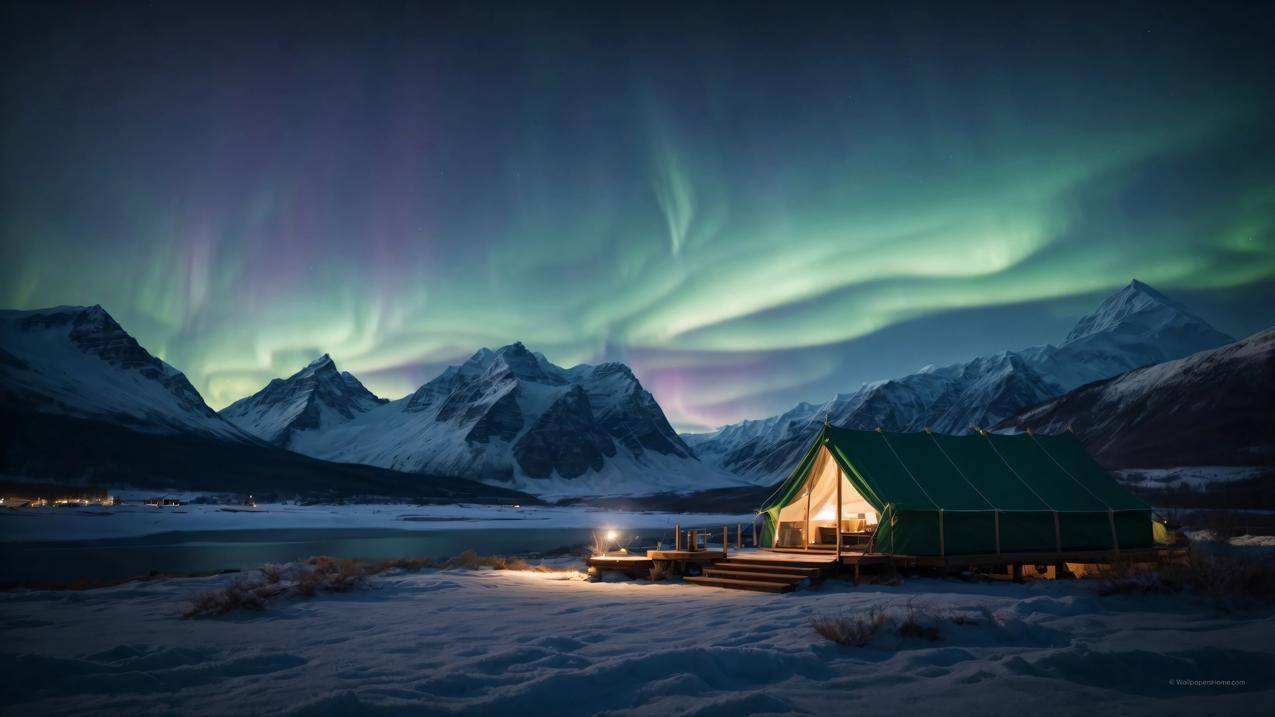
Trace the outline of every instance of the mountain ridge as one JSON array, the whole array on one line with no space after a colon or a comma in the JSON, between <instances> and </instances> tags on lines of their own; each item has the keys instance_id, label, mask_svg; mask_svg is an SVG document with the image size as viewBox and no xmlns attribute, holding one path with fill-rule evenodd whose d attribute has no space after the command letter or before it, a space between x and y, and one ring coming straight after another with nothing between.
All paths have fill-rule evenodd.
<instances>
[{"instance_id":1,"label":"mountain ridge","mask_svg":"<svg viewBox=\"0 0 1275 717\"><path fill-rule=\"evenodd\" d=\"M511 503L535 501L533 496L460 478L402 474L376 467L333 463L305 456L271 445L239 429L212 410L181 372L149 353L100 306L66 306L24 311L0 310L0 481L89 483L162 490L200 490L341 499L356 496L408 499L421 502L498 501Z\"/></svg>"},{"instance_id":2,"label":"mountain ridge","mask_svg":"<svg viewBox=\"0 0 1275 717\"><path fill-rule=\"evenodd\" d=\"M1032 406L1086 384L1144 366L1156 364L1235 341L1180 305L1137 279L1104 299L1093 311L1081 317L1061 344L1036 346L1017 351L1005 351L942 367L929 366L906 376L863 384L857 391L841 394L822 404L803 403L784 413L747 424L733 424L707 434L683 436L706 460L755 482L766 483L779 479L805 448L817 427L825 418L836 425L852 428L909 431L928 429L941 433L963 433L974 427L988 427Z\"/></svg>"},{"instance_id":3,"label":"mountain ridge","mask_svg":"<svg viewBox=\"0 0 1275 717\"><path fill-rule=\"evenodd\" d=\"M4 353L0 365L0 395L6 403L71 416L115 420L139 430L170 432L193 431L243 443L254 440L225 420L209 407L183 373L149 353L99 305L87 306L67 306L30 310L0 310L0 344Z\"/></svg>"},{"instance_id":4,"label":"mountain ridge","mask_svg":"<svg viewBox=\"0 0 1275 717\"><path fill-rule=\"evenodd\" d=\"M1275 327L1217 348L1198 352L1187 357L1135 369L1108 379L1096 381L1029 408L997 424L992 430L1003 432L1032 431L1051 434L1070 429L1101 463L1112 468L1164 468L1188 465L1223 465L1258 466L1275 464Z\"/></svg>"},{"instance_id":5,"label":"mountain ridge","mask_svg":"<svg viewBox=\"0 0 1275 717\"><path fill-rule=\"evenodd\" d=\"M329 410L322 421L301 426L286 420L288 448L321 459L374 465L401 471L473 476L490 484L512 486L542 494L576 495L585 493L630 494L739 485L740 481L700 462L669 424L658 403L626 365L616 362L560 368L518 341L495 349L481 348L462 363L450 366L403 398L339 416ZM243 429L264 439L279 440L279 416L298 416L294 398L308 368L222 410ZM312 364L326 364L321 357Z\"/></svg>"}]
</instances>

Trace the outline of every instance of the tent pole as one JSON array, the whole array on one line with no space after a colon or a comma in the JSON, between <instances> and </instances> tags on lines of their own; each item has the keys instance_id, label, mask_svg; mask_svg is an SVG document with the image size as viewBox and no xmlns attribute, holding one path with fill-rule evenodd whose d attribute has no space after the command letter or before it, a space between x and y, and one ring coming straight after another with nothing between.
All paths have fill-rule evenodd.
<instances>
[{"instance_id":1,"label":"tent pole","mask_svg":"<svg viewBox=\"0 0 1275 717\"><path fill-rule=\"evenodd\" d=\"M811 542L810 526L810 512L812 488L809 475L806 482L805 527L803 534L803 550L808 550Z\"/></svg>"},{"instance_id":2,"label":"tent pole","mask_svg":"<svg viewBox=\"0 0 1275 717\"><path fill-rule=\"evenodd\" d=\"M1108 511L1108 515L1114 552L1118 556L1120 549L1114 518L1114 511L1109 508Z\"/></svg>"},{"instance_id":3,"label":"tent pole","mask_svg":"<svg viewBox=\"0 0 1275 717\"><path fill-rule=\"evenodd\" d=\"M837 508L836 510L835 539L837 560L837 568L840 568L842 541L842 484L844 477L838 465L836 478L837 482L836 499Z\"/></svg>"},{"instance_id":4,"label":"tent pole","mask_svg":"<svg viewBox=\"0 0 1275 717\"><path fill-rule=\"evenodd\" d=\"M994 509L994 516L995 540L995 551L998 556L1001 552L1000 547L1000 532L999 509Z\"/></svg>"},{"instance_id":5,"label":"tent pole","mask_svg":"<svg viewBox=\"0 0 1275 717\"><path fill-rule=\"evenodd\" d=\"M940 508L938 513L939 527L940 557L945 557L945 542L944 519L944 509Z\"/></svg>"}]
</instances>

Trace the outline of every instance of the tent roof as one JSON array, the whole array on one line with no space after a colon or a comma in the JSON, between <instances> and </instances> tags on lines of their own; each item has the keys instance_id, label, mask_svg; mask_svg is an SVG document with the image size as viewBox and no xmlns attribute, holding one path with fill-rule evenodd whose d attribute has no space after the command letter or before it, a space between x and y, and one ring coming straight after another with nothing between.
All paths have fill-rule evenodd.
<instances>
[{"instance_id":1,"label":"tent roof","mask_svg":"<svg viewBox=\"0 0 1275 717\"><path fill-rule=\"evenodd\" d=\"M905 433L854 430L824 426L798 467L762 507L763 511L788 503L805 482L821 445L826 447L863 496L881 512L890 503L898 510L1091 512L1113 510L1148 510L1148 506L1125 490L1095 462L1072 433L1038 436L1033 434L948 436L927 432Z\"/></svg>"}]
</instances>

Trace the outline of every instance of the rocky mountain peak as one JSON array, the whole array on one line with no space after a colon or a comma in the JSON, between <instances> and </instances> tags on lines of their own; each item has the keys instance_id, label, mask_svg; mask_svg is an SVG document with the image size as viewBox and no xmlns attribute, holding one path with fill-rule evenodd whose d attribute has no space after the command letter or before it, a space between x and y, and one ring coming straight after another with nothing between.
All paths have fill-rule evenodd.
<instances>
[{"instance_id":1,"label":"rocky mountain peak","mask_svg":"<svg viewBox=\"0 0 1275 717\"><path fill-rule=\"evenodd\" d=\"M0 393L10 400L34 407L37 411L85 417L105 417L120 423L210 433L240 441L248 438L218 417L181 372L149 353L100 305L86 306L66 306L24 311L0 311L0 341L4 346L3 365L11 372L0 377Z\"/></svg>"},{"instance_id":2,"label":"rocky mountain peak","mask_svg":"<svg viewBox=\"0 0 1275 717\"><path fill-rule=\"evenodd\" d=\"M286 379L274 379L258 393L235 402L221 411L222 416L243 430L264 440L286 447L296 432L316 429L330 423L346 421L388 401L372 394L351 373L339 371L329 354L325 353Z\"/></svg>"},{"instance_id":3,"label":"rocky mountain peak","mask_svg":"<svg viewBox=\"0 0 1275 717\"><path fill-rule=\"evenodd\" d=\"M1167 297L1147 284L1134 279L1122 289L1108 297L1092 312L1081 318L1064 340L1064 345L1098 334L1117 334L1139 336L1151 336L1164 331L1184 332L1189 331L1205 336L1216 337L1218 345L1235 340L1218 331L1183 305Z\"/></svg>"}]
</instances>

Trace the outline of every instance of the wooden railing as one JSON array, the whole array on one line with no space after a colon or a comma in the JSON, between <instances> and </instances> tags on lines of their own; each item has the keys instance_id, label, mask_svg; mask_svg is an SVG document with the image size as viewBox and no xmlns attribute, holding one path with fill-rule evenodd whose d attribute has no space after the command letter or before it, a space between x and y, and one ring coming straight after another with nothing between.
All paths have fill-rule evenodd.
<instances>
[{"instance_id":1,"label":"wooden railing","mask_svg":"<svg viewBox=\"0 0 1275 717\"><path fill-rule=\"evenodd\" d=\"M720 545L723 553L728 554L732 540L736 550L749 546L758 548L758 537L755 523L745 532L744 524L736 523L732 530L730 525L724 524L720 526L685 528L679 524L674 525L674 550L685 550L689 551L708 550L715 544ZM752 541L745 541L746 537L750 537Z\"/></svg>"}]
</instances>

